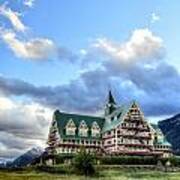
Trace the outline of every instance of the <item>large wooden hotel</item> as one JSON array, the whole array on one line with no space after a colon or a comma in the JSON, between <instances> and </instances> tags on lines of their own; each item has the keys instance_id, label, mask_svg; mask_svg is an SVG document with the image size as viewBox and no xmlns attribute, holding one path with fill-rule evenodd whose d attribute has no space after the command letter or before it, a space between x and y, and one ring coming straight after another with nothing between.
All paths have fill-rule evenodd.
<instances>
[{"instance_id":1,"label":"large wooden hotel","mask_svg":"<svg viewBox=\"0 0 180 180\"><path fill-rule=\"evenodd\" d=\"M105 108L105 112L103 117L97 117L84 115L64 113L57 110L54 113L53 118L49 132L48 143L48 147L47 149L49 154L54 153L61 154L66 153L77 153L82 146L88 151L97 153L101 155L127 155L150 156L154 155L158 156L167 157L171 154L171 145L167 141L161 130L154 124L150 124L145 118L138 104L134 101L127 105L118 106L115 101L112 95L111 91L109 91L108 99Z\"/></svg>"}]
</instances>

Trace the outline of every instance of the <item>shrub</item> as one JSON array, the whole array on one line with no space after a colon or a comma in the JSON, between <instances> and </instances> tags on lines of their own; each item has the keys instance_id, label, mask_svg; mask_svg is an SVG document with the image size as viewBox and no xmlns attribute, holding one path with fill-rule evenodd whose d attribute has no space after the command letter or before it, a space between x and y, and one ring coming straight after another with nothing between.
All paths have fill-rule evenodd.
<instances>
[{"instance_id":1,"label":"shrub","mask_svg":"<svg viewBox=\"0 0 180 180\"><path fill-rule=\"evenodd\" d=\"M60 155L56 155L55 158L56 164L61 164L65 163L66 160L72 160L74 156L73 154L58 154Z\"/></svg>"},{"instance_id":2,"label":"shrub","mask_svg":"<svg viewBox=\"0 0 180 180\"><path fill-rule=\"evenodd\" d=\"M153 157L149 156L151 157L147 157L131 156L110 156L108 157L102 157L100 158L101 164L110 165L156 165L157 163L157 158Z\"/></svg>"},{"instance_id":3,"label":"shrub","mask_svg":"<svg viewBox=\"0 0 180 180\"><path fill-rule=\"evenodd\" d=\"M119 156L107 156L103 157L99 157L100 163L106 165L157 165L159 161L160 162L161 162L164 167L168 161L170 162L172 166L180 167L180 158L179 156L175 156L167 158L158 157L152 156Z\"/></svg>"},{"instance_id":4,"label":"shrub","mask_svg":"<svg viewBox=\"0 0 180 180\"><path fill-rule=\"evenodd\" d=\"M94 156L88 152L87 153L85 149L81 149L79 153L77 154L73 160L73 166L76 173L88 176L94 175L95 173L94 164L93 166L94 160Z\"/></svg>"},{"instance_id":5,"label":"shrub","mask_svg":"<svg viewBox=\"0 0 180 180\"><path fill-rule=\"evenodd\" d=\"M180 167L180 157L178 156L174 156L169 159L169 160L173 166L175 166Z\"/></svg>"}]
</instances>

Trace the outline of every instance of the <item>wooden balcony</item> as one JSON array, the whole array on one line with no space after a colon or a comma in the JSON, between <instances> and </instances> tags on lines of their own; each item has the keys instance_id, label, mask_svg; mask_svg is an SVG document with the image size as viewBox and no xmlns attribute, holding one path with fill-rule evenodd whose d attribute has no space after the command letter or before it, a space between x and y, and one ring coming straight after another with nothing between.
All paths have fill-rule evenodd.
<instances>
[{"instance_id":1,"label":"wooden balcony","mask_svg":"<svg viewBox=\"0 0 180 180\"><path fill-rule=\"evenodd\" d=\"M141 127L135 126L137 127L129 126L123 126L120 128L125 129L132 130L145 131L149 132L149 129L147 128Z\"/></svg>"},{"instance_id":2,"label":"wooden balcony","mask_svg":"<svg viewBox=\"0 0 180 180\"><path fill-rule=\"evenodd\" d=\"M149 148L154 146L147 144L133 143L118 143L118 146L133 147L140 147Z\"/></svg>"},{"instance_id":3,"label":"wooden balcony","mask_svg":"<svg viewBox=\"0 0 180 180\"><path fill-rule=\"evenodd\" d=\"M145 136L141 135L127 134L121 134L117 136L118 138L123 137L124 137L132 139L151 139L151 136L149 135L150 136L146 135L148 136L143 135Z\"/></svg>"},{"instance_id":4,"label":"wooden balcony","mask_svg":"<svg viewBox=\"0 0 180 180\"><path fill-rule=\"evenodd\" d=\"M57 145L59 147L82 147L82 146L86 148L101 148L101 145L87 144L89 145L85 144L80 144L66 143L62 143Z\"/></svg>"},{"instance_id":5,"label":"wooden balcony","mask_svg":"<svg viewBox=\"0 0 180 180\"><path fill-rule=\"evenodd\" d=\"M157 155L161 155L164 153L160 152L146 151L147 152L143 151L114 151L113 154L118 155L137 155L148 156Z\"/></svg>"},{"instance_id":6,"label":"wooden balcony","mask_svg":"<svg viewBox=\"0 0 180 180\"><path fill-rule=\"evenodd\" d=\"M107 135L102 138L104 140L108 139L115 138L115 135L109 135L107 136Z\"/></svg>"},{"instance_id":7,"label":"wooden balcony","mask_svg":"<svg viewBox=\"0 0 180 180\"><path fill-rule=\"evenodd\" d=\"M113 143L114 144L107 144L103 146L106 148L111 147L115 147L117 145Z\"/></svg>"}]
</instances>

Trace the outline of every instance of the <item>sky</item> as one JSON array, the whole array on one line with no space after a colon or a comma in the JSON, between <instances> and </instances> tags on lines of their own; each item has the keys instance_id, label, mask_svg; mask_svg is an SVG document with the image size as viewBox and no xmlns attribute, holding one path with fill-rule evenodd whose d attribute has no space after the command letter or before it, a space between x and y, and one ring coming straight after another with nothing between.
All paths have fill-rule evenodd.
<instances>
[{"instance_id":1,"label":"sky","mask_svg":"<svg viewBox=\"0 0 180 180\"><path fill-rule=\"evenodd\" d=\"M151 121L157 121L174 115L180 112L180 65L179 61L180 53L179 49L180 45L180 24L179 20L180 14L180 2L177 0L172 1L166 0L128 0L124 1L114 0L79 0L75 1L65 0L55 0L51 1L39 0L0 0L0 161L14 158L31 148L37 146L44 147L47 140L49 124L51 123L53 111L56 109L63 111L87 114L91 114L102 115L104 106L107 98L108 90L111 89L118 104L128 103L132 100L136 100L142 109L146 117Z\"/></svg>"}]
</instances>

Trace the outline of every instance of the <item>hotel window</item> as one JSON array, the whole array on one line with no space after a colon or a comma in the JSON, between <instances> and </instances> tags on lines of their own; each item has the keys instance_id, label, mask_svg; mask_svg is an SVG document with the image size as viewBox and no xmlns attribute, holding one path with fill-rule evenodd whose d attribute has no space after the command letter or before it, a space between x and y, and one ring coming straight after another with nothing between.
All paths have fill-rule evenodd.
<instances>
[{"instance_id":1,"label":"hotel window","mask_svg":"<svg viewBox=\"0 0 180 180\"><path fill-rule=\"evenodd\" d=\"M122 123L122 127L126 127L126 123Z\"/></svg>"},{"instance_id":2,"label":"hotel window","mask_svg":"<svg viewBox=\"0 0 180 180\"><path fill-rule=\"evenodd\" d=\"M100 128L98 124L96 123L98 122L93 122L91 130L91 133L92 137L100 137Z\"/></svg>"},{"instance_id":3,"label":"hotel window","mask_svg":"<svg viewBox=\"0 0 180 180\"><path fill-rule=\"evenodd\" d=\"M84 120L82 121L81 122L79 128L79 136L86 137L87 137L88 133L88 128Z\"/></svg>"},{"instance_id":4,"label":"hotel window","mask_svg":"<svg viewBox=\"0 0 180 180\"><path fill-rule=\"evenodd\" d=\"M74 121L71 119L70 119L67 124L66 127L66 134L69 135L75 135L76 126L75 125Z\"/></svg>"}]
</instances>

